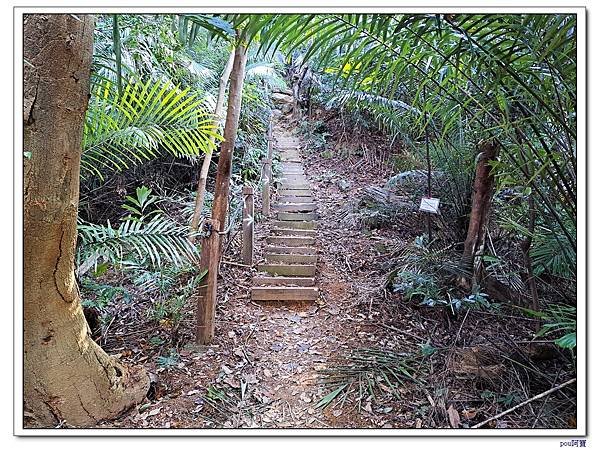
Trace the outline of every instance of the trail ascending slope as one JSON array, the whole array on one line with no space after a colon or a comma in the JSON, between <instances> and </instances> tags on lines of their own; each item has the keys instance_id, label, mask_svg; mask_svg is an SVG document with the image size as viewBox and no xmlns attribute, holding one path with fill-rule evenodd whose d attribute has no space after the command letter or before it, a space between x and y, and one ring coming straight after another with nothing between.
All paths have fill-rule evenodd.
<instances>
[{"instance_id":1,"label":"trail ascending slope","mask_svg":"<svg viewBox=\"0 0 600 450\"><path fill-rule=\"evenodd\" d=\"M265 224L270 228L270 236L266 238L267 245L263 250L264 263L257 266L259 272L269 274L258 276L253 279L252 300L261 301L309 301L318 299L318 289L315 285L315 279L317 258L315 244L317 209L305 174L298 148L300 144L298 138L280 136L276 141L275 150L281 152L282 168L282 178L278 193L278 202L273 205L276 216Z\"/></svg>"}]
</instances>

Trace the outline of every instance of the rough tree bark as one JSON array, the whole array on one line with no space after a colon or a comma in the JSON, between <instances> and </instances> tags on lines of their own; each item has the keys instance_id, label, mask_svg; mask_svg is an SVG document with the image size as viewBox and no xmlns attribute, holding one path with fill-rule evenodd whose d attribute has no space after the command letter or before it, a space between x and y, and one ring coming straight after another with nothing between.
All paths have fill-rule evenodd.
<instances>
[{"instance_id":1,"label":"rough tree bark","mask_svg":"<svg viewBox=\"0 0 600 450\"><path fill-rule=\"evenodd\" d=\"M206 186L208 174L213 152L211 149L205 156L201 167L197 190L194 213L191 222L191 232L194 233L198 231L206 190ZM222 119L222 112L227 84L232 70L235 53L235 48L231 52L225 68L220 78L219 87L215 110L215 128L217 128ZM211 135L210 141L214 144L216 138ZM195 242L195 236L190 236L190 242Z\"/></svg>"},{"instance_id":2,"label":"rough tree bark","mask_svg":"<svg viewBox=\"0 0 600 450\"><path fill-rule=\"evenodd\" d=\"M94 22L93 16L85 15L75 16L59 14L41 15L24 16L24 150L31 153L24 167L24 426L29 427L51 427L61 424L71 426L91 426L103 419L117 415L145 397L150 382L142 369L129 369L107 354L92 340L82 309L74 273L74 257L77 233L76 224L79 195L79 177L83 122L88 98Z\"/></svg>"},{"instance_id":3,"label":"rough tree bark","mask_svg":"<svg viewBox=\"0 0 600 450\"><path fill-rule=\"evenodd\" d=\"M477 249L483 244L487 227L492 196L494 185L494 178L491 172L491 167L490 162L497 159L499 150L498 142L493 140L483 143L478 157L473 191L472 204L468 232L464 243L464 247L461 264L466 271L473 271L474 260ZM460 284L466 287L470 284L464 276L460 281Z\"/></svg>"}]
</instances>

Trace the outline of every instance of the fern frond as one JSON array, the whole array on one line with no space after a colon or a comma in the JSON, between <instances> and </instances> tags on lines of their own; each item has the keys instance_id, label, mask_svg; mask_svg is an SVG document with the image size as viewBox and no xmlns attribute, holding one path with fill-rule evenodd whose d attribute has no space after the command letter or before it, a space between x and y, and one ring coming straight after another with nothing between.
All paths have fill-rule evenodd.
<instances>
[{"instance_id":1,"label":"fern frond","mask_svg":"<svg viewBox=\"0 0 600 450\"><path fill-rule=\"evenodd\" d=\"M212 114L207 111L204 100L187 89L182 91L166 82L157 81L137 82L124 86L123 94L119 96L113 83L106 81L96 86L89 104L84 131L81 171L84 177L94 175L102 179L104 171L120 171L156 157L164 151L178 157L193 157L213 149L214 145L211 141L210 136L221 138L215 131Z\"/></svg>"},{"instance_id":2,"label":"fern frond","mask_svg":"<svg viewBox=\"0 0 600 450\"><path fill-rule=\"evenodd\" d=\"M95 264L100 260L118 264L129 257L144 263L148 262L155 267L160 267L164 260L176 265L181 265L189 261L196 261L198 254L197 248L188 241L189 231L187 227L176 224L171 220L160 216L156 216L146 223L138 220L132 219L125 220L117 227L113 227L109 222L105 225L86 223L80 223L78 227L79 237L81 241L79 248L79 260L92 260Z\"/></svg>"}]
</instances>

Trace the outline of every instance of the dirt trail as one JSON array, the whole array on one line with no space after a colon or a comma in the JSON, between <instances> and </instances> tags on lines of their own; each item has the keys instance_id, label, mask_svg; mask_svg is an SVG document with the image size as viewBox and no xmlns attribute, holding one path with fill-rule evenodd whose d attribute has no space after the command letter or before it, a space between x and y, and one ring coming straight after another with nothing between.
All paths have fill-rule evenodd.
<instances>
[{"instance_id":1,"label":"dirt trail","mask_svg":"<svg viewBox=\"0 0 600 450\"><path fill-rule=\"evenodd\" d=\"M348 226L344 216L350 198L368 179L367 175L354 178L349 189L341 189L330 179L347 177L353 169L345 166L337 174L334 161L330 161L331 168L324 171L312 152L302 149L301 154L318 209L319 222L315 245L318 256L316 283L321 296L314 302L253 302L250 297L253 276L257 272L239 264L238 254L225 254L220 273L215 342L201 353L186 349L180 350L180 363L172 369L158 369L157 395L150 405L132 412L112 426L189 428L223 427L302 428L388 427L409 426L413 423L396 409L393 415L373 412L367 403L365 411L358 411L355 402L342 395L326 409L318 408L318 402L336 386L323 386L321 370L333 366L354 347L390 344L385 331L373 323L378 314L376 306L382 297L382 278L374 275L365 262L379 253L373 246L387 240L384 236L373 240ZM266 222L258 222L255 229L259 255L269 230ZM296 136L293 131L281 124L275 127L275 139ZM193 314L185 321L183 333L190 334L193 326Z\"/></svg>"}]
</instances>

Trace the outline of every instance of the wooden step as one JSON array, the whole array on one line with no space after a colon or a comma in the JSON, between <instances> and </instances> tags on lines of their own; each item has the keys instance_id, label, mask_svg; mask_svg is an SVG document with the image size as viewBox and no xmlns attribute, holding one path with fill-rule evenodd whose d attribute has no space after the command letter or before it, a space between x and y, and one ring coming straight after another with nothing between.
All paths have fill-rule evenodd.
<instances>
[{"instance_id":1,"label":"wooden step","mask_svg":"<svg viewBox=\"0 0 600 450\"><path fill-rule=\"evenodd\" d=\"M307 178L305 174L303 173L282 173L282 179L292 181L296 181L298 180L302 182L306 182Z\"/></svg>"},{"instance_id":2,"label":"wooden step","mask_svg":"<svg viewBox=\"0 0 600 450\"><path fill-rule=\"evenodd\" d=\"M282 263L289 264L317 264L317 255L291 254L274 254L268 253L264 255L267 263L274 264Z\"/></svg>"},{"instance_id":3,"label":"wooden step","mask_svg":"<svg viewBox=\"0 0 600 450\"><path fill-rule=\"evenodd\" d=\"M280 184L280 189L283 190L310 190L311 186L309 183L289 182L282 181Z\"/></svg>"},{"instance_id":4,"label":"wooden step","mask_svg":"<svg viewBox=\"0 0 600 450\"><path fill-rule=\"evenodd\" d=\"M298 158L286 157L282 157L281 161L282 160L284 162L296 163L300 163L302 161Z\"/></svg>"},{"instance_id":5,"label":"wooden step","mask_svg":"<svg viewBox=\"0 0 600 450\"><path fill-rule=\"evenodd\" d=\"M275 275L288 276L293 276L297 277L299 276L314 277L316 272L316 265L285 264L261 264L256 267L259 272L264 272Z\"/></svg>"},{"instance_id":6,"label":"wooden step","mask_svg":"<svg viewBox=\"0 0 600 450\"><path fill-rule=\"evenodd\" d=\"M281 172L281 176L284 178L294 177L298 176L302 176L306 178L304 171L300 169L296 170L289 169L285 169Z\"/></svg>"},{"instance_id":7,"label":"wooden step","mask_svg":"<svg viewBox=\"0 0 600 450\"><path fill-rule=\"evenodd\" d=\"M276 192L282 197L312 197L312 193L310 189L284 189L278 188L280 189Z\"/></svg>"},{"instance_id":8,"label":"wooden step","mask_svg":"<svg viewBox=\"0 0 600 450\"><path fill-rule=\"evenodd\" d=\"M275 227L284 228L308 229L313 230L316 228L316 222L312 221L303 221L299 222L291 221L279 221L277 220L273 222Z\"/></svg>"},{"instance_id":9,"label":"wooden step","mask_svg":"<svg viewBox=\"0 0 600 450\"><path fill-rule=\"evenodd\" d=\"M265 253L284 254L302 254L313 255L317 253L317 250L313 247L289 247L283 246L269 245L264 248Z\"/></svg>"},{"instance_id":10,"label":"wooden step","mask_svg":"<svg viewBox=\"0 0 600 450\"><path fill-rule=\"evenodd\" d=\"M315 236L316 232L315 230L307 229L290 228L282 227L273 227L271 230L271 234L278 235L302 236ZM283 222L286 223L288 222Z\"/></svg>"},{"instance_id":11,"label":"wooden step","mask_svg":"<svg viewBox=\"0 0 600 450\"><path fill-rule=\"evenodd\" d=\"M273 205L273 209L278 211L291 212L308 212L316 210L316 203L277 203Z\"/></svg>"},{"instance_id":12,"label":"wooden step","mask_svg":"<svg viewBox=\"0 0 600 450\"><path fill-rule=\"evenodd\" d=\"M317 217L316 213L312 212L307 213L289 212L278 212L277 215L278 220L289 221L306 221L315 220Z\"/></svg>"},{"instance_id":13,"label":"wooden step","mask_svg":"<svg viewBox=\"0 0 600 450\"><path fill-rule=\"evenodd\" d=\"M296 177L284 177L279 180L282 185L301 186L309 185L307 178L303 175Z\"/></svg>"},{"instance_id":14,"label":"wooden step","mask_svg":"<svg viewBox=\"0 0 600 450\"><path fill-rule=\"evenodd\" d=\"M281 165L282 171L291 170L297 170L302 171L304 170L304 166L300 163L296 163L282 162Z\"/></svg>"},{"instance_id":15,"label":"wooden step","mask_svg":"<svg viewBox=\"0 0 600 450\"><path fill-rule=\"evenodd\" d=\"M257 276L252 279L252 284L255 286L266 285L281 286L279 285L313 286L315 285L315 279L311 277L293 277L261 276Z\"/></svg>"},{"instance_id":16,"label":"wooden step","mask_svg":"<svg viewBox=\"0 0 600 450\"><path fill-rule=\"evenodd\" d=\"M281 203L313 203L314 201L312 196L280 196L277 200Z\"/></svg>"},{"instance_id":17,"label":"wooden step","mask_svg":"<svg viewBox=\"0 0 600 450\"><path fill-rule=\"evenodd\" d=\"M315 301L318 297L318 288L314 287L272 287L252 287L251 292L251 299L255 301Z\"/></svg>"},{"instance_id":18,"label":"wooden step","mask_svg":"<svg viewBox=\"0 0 600 450\"><path fill-rule=\"evenodd\" d=\"M315 241L315 237L301 236L270 236L266 238L267 244L279 244L287 246L299 246L314 245Z\"/></svg>"},{"instance_id":19,"label":"wooden step","mask_svg":"<svg viewBox=\"0 0 600 450\"><path fill-rule=\"evenodd\" d=\"M286 193L282 193L282 189L280 188L278 198L285 198L285 200L280 200L284 202L309 203L314 203L314 200L312 200L312 194L310 191L306 192L302 192L299 190L289 190L288 189Z\"/></svg>"}]
</instances>

